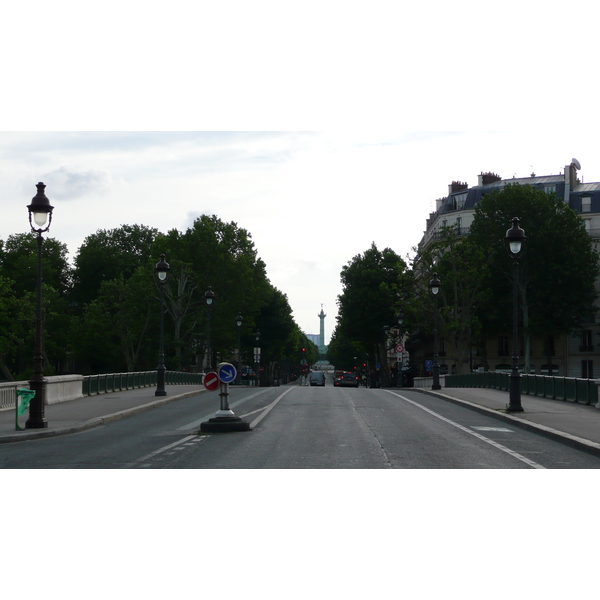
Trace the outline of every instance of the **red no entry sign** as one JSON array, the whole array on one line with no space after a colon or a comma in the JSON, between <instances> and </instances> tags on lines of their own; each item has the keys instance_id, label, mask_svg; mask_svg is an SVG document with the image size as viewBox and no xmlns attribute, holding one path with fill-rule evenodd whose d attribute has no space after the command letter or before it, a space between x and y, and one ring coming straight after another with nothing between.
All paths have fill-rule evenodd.
<instances>
[{"instance_id":1,"label":"red no entry sign","mask_svg":"<svg viewBox=\"0 0 600 600\"><path fill-rule=\"evenodd\" d=\"M219 386L220 381L216 372L210 372L204 376L204 385L207 390L212 391L216 390Z\"/></svg>"}]
</instances>

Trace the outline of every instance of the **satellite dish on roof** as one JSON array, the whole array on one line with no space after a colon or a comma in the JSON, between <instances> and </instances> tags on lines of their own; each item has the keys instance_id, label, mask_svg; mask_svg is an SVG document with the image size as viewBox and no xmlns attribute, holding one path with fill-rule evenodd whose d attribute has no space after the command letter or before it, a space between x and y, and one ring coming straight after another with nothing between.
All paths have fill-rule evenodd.
<instances>
[{"instance_id":1,"label":"satellite dish on roof","mask_svg":"<svg viewBox=\"0 0 600 600\"><path fill-rule=\"evenodd\" d=\"M576 169L577 170L581 170L581 166L579 162L576 158L573 158L571 163Z\"/></svg>"}]
</instances>

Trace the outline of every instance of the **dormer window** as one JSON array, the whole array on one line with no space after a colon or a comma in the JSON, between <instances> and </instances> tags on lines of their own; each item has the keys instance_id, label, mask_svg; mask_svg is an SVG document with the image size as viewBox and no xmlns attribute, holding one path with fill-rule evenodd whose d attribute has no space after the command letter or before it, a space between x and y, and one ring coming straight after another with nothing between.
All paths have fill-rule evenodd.
<instances>
[{"instance_id":1,"label":"dormer window","mask_svg":"<svg viewBox=\"0 0 600 600\"><path fill-rule=\"evenodd\" d=\"M581 212L584 213L591 212L591 200L592 200L591 196L582 196L581 199Z\"/></svg>"}]
</instances>

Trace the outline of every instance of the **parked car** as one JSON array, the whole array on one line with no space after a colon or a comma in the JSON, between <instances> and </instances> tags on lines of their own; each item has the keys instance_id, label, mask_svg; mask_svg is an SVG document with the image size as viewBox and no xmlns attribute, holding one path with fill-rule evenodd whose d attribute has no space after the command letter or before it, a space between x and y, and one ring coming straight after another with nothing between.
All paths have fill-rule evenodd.
<instances>
[{"instance_id":1,"label":"parked car","mask_svg":"<svg viewBox=\"0 0 600 600\"><path fill-rule=\"evenodd\" d=\"M348 372L344 372L341 377L337 385L341 387L359 387L359 380L358 375Z\"/></svg>"},{"instance_id":2,"label":"parked car","mask_svg":"<svg viewBox=\"0 0 600 600\"><path fill-rule=\"evenodd\" d=\"M309 382L310 386L325 386L325 374L320 371L314 371L316 372L311 372L309 378Z\"/></svg>"}]
</instances>

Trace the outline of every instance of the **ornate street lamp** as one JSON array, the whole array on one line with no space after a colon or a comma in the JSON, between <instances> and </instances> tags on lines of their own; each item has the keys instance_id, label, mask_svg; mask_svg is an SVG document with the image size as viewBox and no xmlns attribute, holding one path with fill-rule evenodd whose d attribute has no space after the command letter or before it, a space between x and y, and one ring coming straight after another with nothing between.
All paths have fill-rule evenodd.
<instances>
[{"instance_id":1,"label":"ornate street lamp","mask_svg":"<svg viewBox=\"0 0 600 600\"><path fill-rule=\"evenodd\" d=\"M390 377L389 374L388 346L389 342L389 338L390 326L386 325L382 327L383 331L384 340L383 347L383 354L381 362L382 366L382 387L388 386Z\"/></svg>"},{"instance_id":2,"label":"ornate street lamp","mask_svg":"<svg viewBox=\"0 0 600 600\"><path fill-rule=\"evenodd\" d=\"M255 335L256 344L255 353L256 377L256 385L260 387L260 346L259 348L260 333L257 328Z\"/></svg>"},{"instance_id":3,"label":"ornate street lamp","mask_svg":"<svg viewBox=\"0 0 600 600\"><path fill-rule=\"evenodd\" d=\"M239 384L240 382L241 360L241 329L243 322L243 318L240 311L236 317L236 321L238 337L238 365L236 379L236 383Z\"/></svg>"},{"instance_id":4,"label":"ornate street lamp","mask_svg":"<svg viewBox=\"0 0 600 600\"><path fill-rule=\"evenodd\" d=\"M403 379L403 359L401 353L399 360L397 355L397 368L396 387L398 388L402 387ZM396 319L399 326L398 330L399 332L399 336L398 343L402 343L403 339L402 331L401 326L404 320L404 315L400 310L396 315Z\"/></svg>"},{"instance_id":5,"label":"ornate street lamp","mask_svg":"<svg viewBox=\"0 0 600 600\"><path fill-rule=\"evenodd\" d=\"M43 361L42 312L42 233L47 232L52 221L52 213L53 209L44 193L45 185L41 182L37 184L37 193L27 207L29 212L29 221L32 231L37 234L37 290L35 343L33 375L29 383L30 389L35 392L35 396L31 399L29 406L29 417L25 424L27 429L48 428L48 423L45 417L46 389L46 381L43 375Z\"/></svg>"},{"instance_id":6,"label":"ornate street lamp","mask_svg":"<svg viewBox=\"0 0 600 600\"><path fill-rule=\"evenodd\" d=\"M512 368L510 379L509 403L507 406L507 412L523 412L523 408L521 404L521 376L518 369L518 264L518 260L522 254L524 245L527 239L524 230L519 227L519 218L514 217L512 229L507 230L505 241L508 252L513 261L513 345Z\"/></svg>"},{"instance_id":7,"label":"ornate street lamp","mask_svg":"<svg viewBox=\"0 0 600 600\"><path fill-rule=\"evenodd\" d=\"M211 332L210 333L212 305L213 305L215 299L215 295L213 291L211 286L208 286L207 290L204 295L206 304L208 308L207 313L207 353L208 357L207 368L206 372L210 372L212 367Z\"/></svg>"},{"instance_id":8,"label":"ornate street lamp","mask_svg":"<svg viewBox=\"0 0 600 600\"><path fill-rule=\"evenodd\" d=\"M437 337L438 333L438 303L437 299L441 286L440 280L438 278L436 273L434 273L429 285L435 300L434 327L434 352L433 375L433 381L432 390L440 390L441 386L439 380L438 346L438 341Z\"/></svg>"},{"instance_id":9,"label":"ornate street lamp","mask_svg":"<svg viewBox=\"0 0 600 600\"><path fill-rule=\"evenodd\" d=\"M165 286L170 268L169 264L165 260L165 254L161 254L161 260L155 265L155 272L159 282L161 290L160 330L159 345L159 363L157 367L157 384L155 396L166 396L165 383L165 372L166 370L164 362L164 320L165 304L164 300Z\"/></svg>"}]
</instances>

